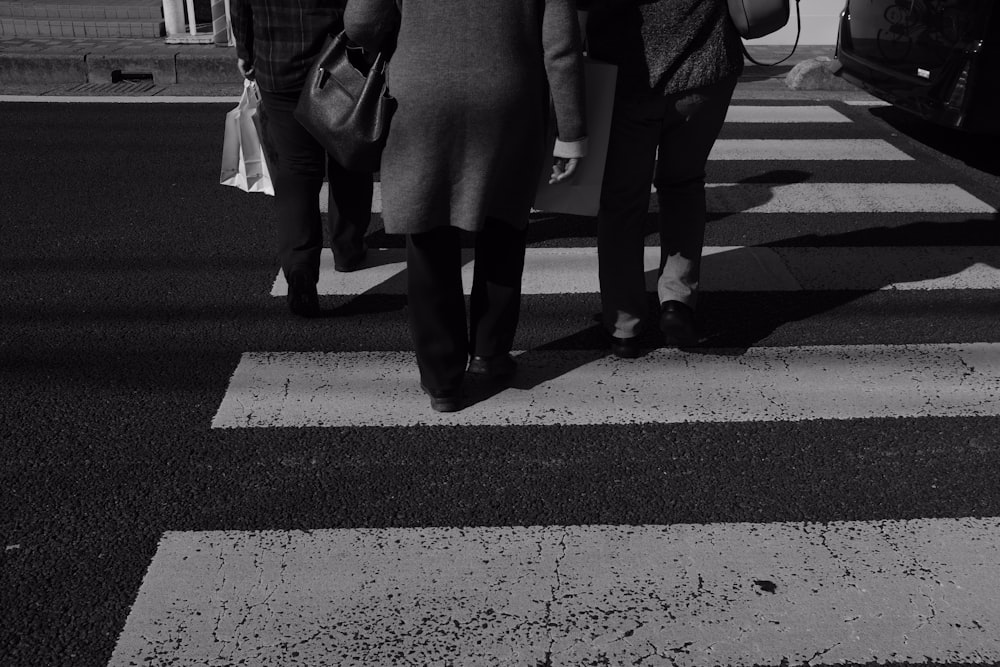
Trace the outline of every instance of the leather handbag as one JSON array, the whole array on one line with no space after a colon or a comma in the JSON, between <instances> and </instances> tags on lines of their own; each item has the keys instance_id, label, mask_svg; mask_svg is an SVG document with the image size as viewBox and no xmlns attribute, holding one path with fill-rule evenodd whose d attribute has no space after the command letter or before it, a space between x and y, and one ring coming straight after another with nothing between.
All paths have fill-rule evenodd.
<instances>
[{"instance_id":1,"label":"leather handbag","mask_svg":"<svg viewBox=\"0 0 1000 667\"><path fill-rule=\"evenodd\" d=\"M755 39L775 32L783 27L788 23L790 16L790 7L789 0L728 0L729 13L741 37L745 39Z\"/></svg>"},{"instance_id":2,"label":"leather handbag","mask_svg":"<svg viewBox=\"0 0 1000 667\"><path fill-rule=\"evenodd\" d=\"M304 126L339 164L349 170L372 172L378 170L392 115L397 105L396 100L389 95L386 77L387 58L380 52L369 67L360 48L353 45L344 32L330 38L312 65L294 113L295 118ZM358 67L368 67L366 72Z\"/></svg>"},{"instance_id":3,"label":"leather handbag","mask_svg":"<svg viewBox=\"0 0 1000 667\"><path fill-rule=\"evenodd\" d=\"M790 0L727 0L729 13L732 22L743 39L755 39L776 32L785 26L790 18ZM742 49L746 59L758 65L767 66L776 66L788 60L794 53L797 47L801 33L800 0L795 0L797 27L795 41L788 55L775 62L765 63L754 59L743 44Z\"/></svg>"}]
</instances>

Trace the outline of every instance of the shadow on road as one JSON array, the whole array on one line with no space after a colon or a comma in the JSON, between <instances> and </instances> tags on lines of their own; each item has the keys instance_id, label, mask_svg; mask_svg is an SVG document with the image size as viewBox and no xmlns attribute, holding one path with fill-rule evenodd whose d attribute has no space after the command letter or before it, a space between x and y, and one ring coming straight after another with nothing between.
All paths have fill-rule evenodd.
<instances>
[{"instance_id":1,"label":"shadow on road","mask_svg":"<svg viewBox=\"0 0 1000 667\"><path fill-rule=\"evenodd\" d=\"M871 108L871 114L907 136L939 152L959 160L972 167L994 176L1000 176L1000 135L993 136L969 133L931 123L901 109L891 106Z\"/></svg>"}]
</instances>

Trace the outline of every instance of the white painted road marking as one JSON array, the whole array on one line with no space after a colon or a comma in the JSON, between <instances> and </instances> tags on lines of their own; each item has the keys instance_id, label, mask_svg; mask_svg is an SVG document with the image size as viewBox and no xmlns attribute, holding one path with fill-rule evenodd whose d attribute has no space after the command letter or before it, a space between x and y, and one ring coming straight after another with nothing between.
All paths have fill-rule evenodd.
<instances>
[{"instance_id":1,"label":"white painted road marking","mask_svg":"<svg viewBox=\"0 0 1000 667\"><path fill-rule=\"evenodd\" d=\"M707 210L712 213L960 213L993 214L998 210L954 184L921 183L818 183L770 184L712 183L707 185L706 200ZM377 181L374 185L372 212L382 213L381 184ZM328 185L324 183L320 196L320 208L323 213L328 211ZM657 198L653 195L650 199L650 211L658 211Z\"/></svg>"},{"instance_id":2,"label":"white painted road marking","mask_svg":"<svg viewBox=\"0 0 1000 667\"><path fill-rule=\"evenodd\" d=\"M852 123L850 119L834 109L826 105L806 106L766 106L744 105L731 105L728 110L725 122L730 124L737 123Z\"/></svg>"},{"instance_id":3,"label":"white painted road marking","mask_svg":"<svg viewBox=\"0 0 1000 667\"><path fill-rule=\"evenodd\" d=\"M720 139L715 144L709 158L711 160L763 160L784 161L807 160L827 161L834 160L857 160L861 161L884 160L912 160L915 159L885 141L878 139L806 139L800 140L772 139L750 140Z\"/></svg>"},{"instance_id":4,"label":"white painted road marking","mask_svg":"<svg viewBox=\"0 0 1000 667\"><path fill-rule=\"evenodd\" d=\"M709 212L718 213L970 213L995 214L997 209L952 183L824 183L762 184L741 184L719 183L707 185L706 202ZM657 201L654 195L650 203Z\"/></svg>"},{"instance_id":5,"label":"white painted road marking","mask_svg":"<svg viewBox=\"0 0 1000 667\"><path fill-rule=\"evenodd\" d=\"M1000 660L1000 518L963 518L819 523L355 529L351 530L168 532L162 538L108 666L151 665L387 665L391 664L526 665L642 664L687 667L856 663L995 663Z\"/></svg>"},{"instance_id":6,"label":"white painted road marking","mask_svg":"<svg viewBox=\"0 0 1000 667\"><path fill-rule=\"evenodd\" d=\"M705 247L702 269L701 292L732 291L856 290L863 291L899 290L1000 289L1000 246L962 247L833 247L829 248L769 247L737 247ZM594 294L599 292L597 248L528 248L522 286L523 294ZM401 249L370 249L367 268L348 273L334 271L332 254L325 248L322 254L318 290L321 295L406 294L405 251ZM648 291L654 291L659 259L659 248L646 246L644 256ZM464 251L463 282L467 295L471 288L473 265L472 249ZM272 284L271 296L285 296L287 284L280 270Z\"/></svg>"},{"instance_id":7,"label":"white painted road marking","mask_svg":"<svg viewBox=\"0 0 1000 667\"><path fill-rule=\"evenodd\" d=\"M775 421L909 417L965 417L1000 416L1000 343L826 346L749 349L738 356L657 348L638 360L622 361L601 350L530 351L518 354L520 368L512 386L495 394L472 376L466 382L472 404L457 413L432 413L419 386L415 360L411 351L347 352L244 352L211 425L215 428L335 427L350 426L406 426L436 424L483 426Z\"/></svg>"}]
</instances>

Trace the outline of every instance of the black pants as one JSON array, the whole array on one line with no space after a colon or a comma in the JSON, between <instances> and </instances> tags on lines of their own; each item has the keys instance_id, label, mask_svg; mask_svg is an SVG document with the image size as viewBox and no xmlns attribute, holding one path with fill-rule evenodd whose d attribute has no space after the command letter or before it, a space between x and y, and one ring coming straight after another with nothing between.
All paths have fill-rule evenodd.
<instances>
[{"instance_id":1,"label":"black pants","mask_svg":"<svg viewBox=\"0 0 1000 667\"><path fill-rule=\"evenodd\" d=\"M470 302L469 327L467 332L465 301L461 276L462 261L460 230L445 226L429 232L407 235L408 297L411 327L422 384L434 395L455 392L460 385L470 353L475 355L491 356L511 351L520 311L521 279L523 274L527 229L520 230L499 220L487 219L485 228L476 234L474 273Z\"/></svg>"},{"instance_id":2,"label":"black pants","mask_svg":"<svg viewBox=\"0 0 1000 667\"><path fill-rule=\"evenodd\" d=\"M335 266L352 263L364 252L363 238L370 224L373 182L371 173L349 171L340 166L293 116L299 92L262 92L262 120L264 139L276 173L272 174L274 184L279 258L286 278L292 271L304 270L317 280L323 239L319 195L325 176L329 183L328 223Z\"/></svg>"},{"instance_id":3,"label":"black pants","mask_svg":"<svg viewBox=\"0 0 1000 667\"><path fill-rule=\"evenodd\" d=\"M645 222L648 217L651 184L655 184L659 203L660 263L657 291L659 302L677 301L696 307L706 222L705 171L707 160L722 127L738 78L732 77L705 87L671 94L635 99L616 99L602 189L598 226L599 272L605 325L616 337L629 338L639 335L648 319L644 259Z\"/></svg>"}]
</instances>

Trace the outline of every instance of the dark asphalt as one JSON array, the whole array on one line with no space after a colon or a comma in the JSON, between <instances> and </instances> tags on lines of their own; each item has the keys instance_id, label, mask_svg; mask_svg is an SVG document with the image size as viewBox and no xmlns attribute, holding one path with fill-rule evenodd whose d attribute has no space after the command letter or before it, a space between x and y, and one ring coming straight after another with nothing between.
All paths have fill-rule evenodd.
<instances>
[{"instance_id":1,"label":"dark asphalt","mask_svg":"<svg viewBox=\"0 0 1000 667\"><path fill-rule=\"evenodd\" d=\"M409 350L404 297L323 298L329 317L314 321L291 320L281 300L267 295L278 268L271 246L270 199L217 185L223 117L230 105L68 105L0 104L0 444L3 461L0 483L0 665L106 665L160 536L166 530L334 528L349 527L813 521L1000 516L1000 420L947 418L593 427L463 427L213 430L209 426L241 353L253 350ZM708 293L701 303L713 344L704 354L735 354L750 345L1000 342L1000 295L992 291L771 294ZM708 175L712 181L955 182L996 207L1000 205L1000 166L971 145L941 137L887 111L834 105L857 122L820 128L824 137L884 138L919 159L899 164L713 162ZM997 216L739 215L711 220L708 245L998 245ZM598 308L597 296L527 296L516 348L597 349L601 341L590 317ZM592 245L592 220L541 219L531 232L534 244ZM816 127L727 127L724 138L816 136ZM398 246L398 241L376 231L372 242ZM931 276L907 266L906 280Z\"/></svg>"}]
</instances>

